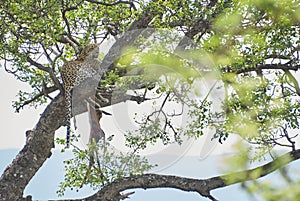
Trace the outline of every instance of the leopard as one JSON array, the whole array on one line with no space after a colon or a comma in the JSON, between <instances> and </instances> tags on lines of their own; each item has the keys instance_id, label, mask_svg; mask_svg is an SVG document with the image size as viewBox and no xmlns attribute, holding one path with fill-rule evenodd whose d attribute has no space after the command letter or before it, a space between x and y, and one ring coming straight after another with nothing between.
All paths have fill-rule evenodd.
<instances>
[{"instance_id":1,"label":"leopard","mask_svg":"<svg viewBox=\"0 0 300 201\"><path fill-rule=\"evenodd\" d=\"M72 92L74 88L89 78L90 78L97 74L99 66L102 65L98 58L100 52L99 48L99 44L85 44L82 50L78 56L77 59L66 62L61 69L61 73L63 84L65 103L65 108L66 112L65 119L67 129L66 138L66 148L69 148L71 139L71 119L73 115L72 112ZM75 121L74 124L76 129Z\"/></svg>"}]
</instances>

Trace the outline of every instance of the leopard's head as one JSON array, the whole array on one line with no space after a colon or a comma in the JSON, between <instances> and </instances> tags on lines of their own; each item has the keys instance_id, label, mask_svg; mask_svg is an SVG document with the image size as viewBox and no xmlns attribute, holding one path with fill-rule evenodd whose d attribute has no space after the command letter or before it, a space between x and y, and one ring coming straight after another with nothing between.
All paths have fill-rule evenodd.
<instances>
[{"instance_id":1,"label":"leopard's head","mask_svg":"<svg viewBox=\"0 0 300 201\"><path fill-rule=\"evenodd\" d=\"M77 59L78 60L85 60L87 58L98 58L99 54L99 48L100 44L85 44L87 45L83 45L83 48Z\"/></svg>"}]
</instances>

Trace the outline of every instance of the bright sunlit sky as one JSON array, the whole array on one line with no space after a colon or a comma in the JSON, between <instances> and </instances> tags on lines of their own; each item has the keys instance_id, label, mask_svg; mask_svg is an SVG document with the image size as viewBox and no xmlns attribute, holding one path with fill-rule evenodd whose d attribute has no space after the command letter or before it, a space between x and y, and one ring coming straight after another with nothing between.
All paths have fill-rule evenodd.
<instances>
[{"instance_id":1,"label":"bright sunlit sky","mask_svg":"<svg viewBox=\"0 0 300 201\"><path fill-rule=\"evenodd\" d=\"M40 106L35 109L35 108L27 106L17 114L12 107L12 101L16 100L16 96L19 90L25 90L30 91L30 87L25 83L16 80L12 75L5 72L3 68L0 68L0 76L1 96L0 103L1 113L0 117L2 134L3 140L0 141L0 149L19 148L23 148L25 141L25 134L26 130L33 129L39 118L39 116L43 111L47 105ZM122 143L124 139L121 133L126 131L128 127L135 128L132 117L135 111L151 111L151 105L144 106L128 102L119 104L114 107L105 108L105 111L110 112L114 115L110 116L104 116L101 122L105 131L107 136L114 135L113 141L118 148ZM217 154L224 153L234 143L230 143L220 146L216 146L218 145L217 141L211 141L212 134L209 136L204 136L198 141L200 142L191 141L185 146L184 146L189 155L207 154L208 151L211 154ZM76 117L78 124L78 133L87 133L84 131L88 130L88 119L86 113ZM65 127L63 127L56 132L57 137L64 137L65 133ZM83 146L87 142L88 136L82 134L82 138L79 143ZM149 149L149 153L157 152L157 146L153 150ZM165 147L160 146L159 150L162 151ZM204 144L206 145L202 148L199 148ZM172 154L174 154L173 149ZM169 153L163 152L169 154Z\"/></svg>"},{"instance_id":2,"label":"bright sunlit sky","mask_svg":"<svg viewBox=\"0 0 300 201\"><path fill-rule=\"evenodd\" d=\"M36 108L27 106L19 113L15 113L12 107L12 101L17 99L16 96L19 90L23 90L28 92L32 90L28 84L18 81L10 74L6 73L2 67L0 69L0 79L1 93L0 104L2 131L5 140L1 140L0 145L0 149L17 148L23 147L25 140L25 134L26 130L33 129L46 105L43 105ZM105 111L112 113L112 116L104 116L101 121L101 125L102 125L107 137L113 134L114 136L112 143L119 148L124 148L124 140L123 133L130 129L132 130L137 128L133 118L135 112L142 114L147 111L150 112L152 108L152 101L144 104L138 104L128 101L126 102L115 105L117 106L105 108ZM217 140L211 141L212 133L203 137L197 141L191 139L186 145L169 147L161 146L156 146L148 149L143 153L147 155L155 153L164 154L175 154L174 149L180 153L177 154L182 155L182 153L190 155L202 155L199 157L204 157L210 154L218 154L226 152L232 152L231 146L234 144L237 138L234 137L226 143L221 146L218 144ZM83 148L89 139L87 134L89 129L87 113L85 113L76 117L78 127L78 131L81 135L81 139L77 145ZM215 81L204 80L202 83L196 83L194 94L199 94L203 97L206 95ZM100 51L105 55L114 42L114 40L108 40L100 46ZM223 95L217 90L212 92L211 98L215 100L215 102L221 102ZM65 137L66 128L63 127L56 132L56 137ZM173 111L179 105L170 105L170 111ZM179 125L184 126L184 116L179 121ZM157 108L160 107L159 103L162 102L162 99L157 101ZM212 62L208 58L206 62ZM54 97L55 93L50 95ZM202 86L201 88L196 85Z\"/></svg>"},{"instance_id":3,"label":"bright sunlit sky","mask_svg":"<svg viewBox=\"0 0 300 201\"><path fill-rule=\"evenodd\" d=\"M27 106L19 113L15 113L13 106L11 101L16 100L16 96L19 90L30 91L31 89L27 84L16 80L12 75L8 73L1 67L0 70L0 84L1 88L0 109L1 113L0 117L2 134L3 140L0 141L0 149L19 148L23 148L25 141L25 134L26 130L33 129L46 105L35 108ZM118 104L112 107L103 108L105 111L110 112L113 116L104 116L100 122L107 136L114 135L112 143L116 148L123 150L127 148L124 145L124 139L123 134L130 129L133 130L138 128L133 118L135 112L141 115L145 112L151 112L153 105L151 101L142 104L138 104L133 102L127 101L128 102ZM230 153L234 152L233 145L240 139L236 136L231 136L224 144L220 145L217 140L211 140L213 133L208 131L208 134L199 138L198 140L190 140L181 146L175 145L171 145L166 147L159 144L149 148L141 154L150 155L189 155L198 156L202 158L210 155ZM78 127L78 131L82 137L76 145L80 147L84 148L88 140L88 135L89 127L87 113L76 116ZM204 97L215 83L214 80L205 79L204 81L196 83L194 93ZM215 87L210 97L215 103L214 108L220 107L219 103L223 100L222 90ZM66 128L62 126L56 133L56 137L65 137ZM113 44L109 40L100 50L107 50ZM180 126L185 127L184 116L178 120ZM173 111L179 105L172 105L168 108ZM157 104L156 108L160 107L161 100L156 100ZM51 94L53 98L56 94ZM297 78L299 80L299 72Z\"/></svg>"}]
</instances>

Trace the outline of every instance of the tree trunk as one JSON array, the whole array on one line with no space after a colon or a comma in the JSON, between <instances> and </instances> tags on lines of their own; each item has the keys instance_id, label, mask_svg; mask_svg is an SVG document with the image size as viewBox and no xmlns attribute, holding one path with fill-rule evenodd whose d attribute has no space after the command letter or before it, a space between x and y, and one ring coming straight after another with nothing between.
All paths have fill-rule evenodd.
<instances>
[{"instance_id":1,"label":"tree trunk","mask_svg":"<svg viewBox=\"0 0 300 201\"><path fill-rule=\"evenodd\" d=\"M47 107L41 116L39 120L34 129L26 131L26 144L13 161L6 169L0 178L0 200L6 201L21 200L23 196L23 192L25 188L29 182L43 164L47 158L51 156L51 150L54 146L54 134L57 129L63 124L65 114L64 105L64 99L62 95L58 95Z\"/></svg>"}]
</instances>

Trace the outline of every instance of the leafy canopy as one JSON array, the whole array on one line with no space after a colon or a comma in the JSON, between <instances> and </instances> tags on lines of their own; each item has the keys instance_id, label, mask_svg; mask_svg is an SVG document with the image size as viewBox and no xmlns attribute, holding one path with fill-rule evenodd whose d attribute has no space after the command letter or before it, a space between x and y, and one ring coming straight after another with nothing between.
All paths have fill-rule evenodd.
<instances>
[{"instance_id":1,"label":"leafy canopy","mask_svg":"<svg viewBox=\"0 0 300 201\"><path fill-rule=\"evenodd\" d=\"M1 25L0 56L4 69L32 87L32 92L19 91L19 99L13 103L17 111L28 103L34 106L47 102L51 93L59 89L60 76L59 70L65 61L75 58L85 43L119 40L131 24L145 14L156 13L148 27L154 28L141 35L132 47L125 47L118 60L114 62L115 70L106 74L106 79L101 81L104 90L110 90L112 86L118 86L117 94L131 93L139 95L141 101L151 101L153 108L149 113L136 114L134 120L139 129L125 132L126 144L136 154L151 144L161 142L165 145L176 142L181 144L184 136L197 138L205 134L206 128L215 132L214 136L221 144L231 135L236 134L257 149L255 158L260 158L277 146L295 150L297 137L296 132L299 127L300 109L298 75L295 71L299 70L300 30L300 9L298 0L239 0L227 0L207 3L207 1L180 1L176 0L162 1L98 1L86 0L60 1L50 0L37 2L32 0L21 1L9 0L0 3ZM65 183L62 187L62 191L68 187L80 187L79 175L89 170L85 161L89 152L75 150L76 158L67 162L68 170ZM130 159L126 156L117 156L110 163L115 163L115 167L108 172L110 180L135 173L139 174L151 167L142 162L139 169L120 172L119 161ZM92 176L93 169L87 181L94 187L105 181ZM267 190L262 196L269 198L274 191L270 184L261 186ZM250 152L246 150L241 161L249 162ZM131 168L138 163L133 156ZM250 187L250 192L259 190ZM219 98L212 96L218 92ZM283 196L278 192L277 199ZM290 192L282 190L283 195ZM206 79L209 84L202 84ZM184 119L178 120L181 115Z\"/></svg>"}]
</instances>

